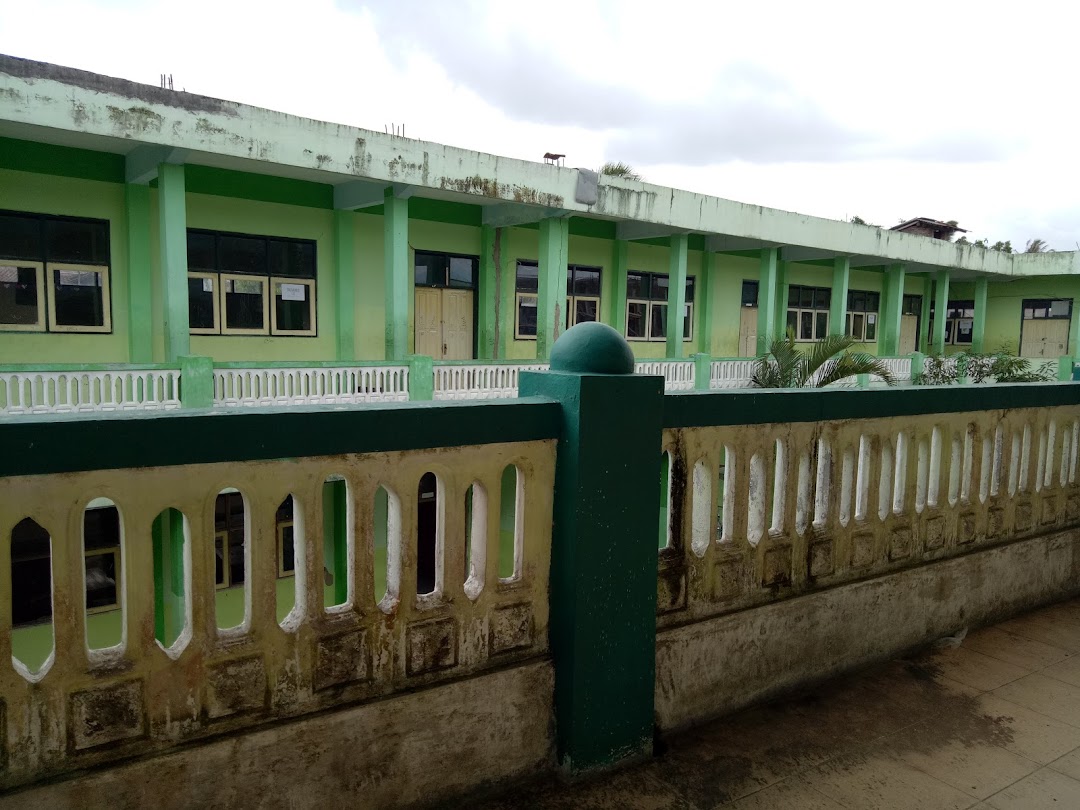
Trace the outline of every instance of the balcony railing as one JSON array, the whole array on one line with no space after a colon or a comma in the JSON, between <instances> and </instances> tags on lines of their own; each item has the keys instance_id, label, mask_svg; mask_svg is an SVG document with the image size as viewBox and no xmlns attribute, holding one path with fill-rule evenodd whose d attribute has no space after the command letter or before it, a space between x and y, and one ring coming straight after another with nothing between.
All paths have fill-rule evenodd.
<instances>
[{"instance_id":1,"label":"balcony railing","mask_svg":"<svg viewBox=\"0 0 1080 810\"><path fill-rule=\"evenodd\" d=\"M409 369L407 365L379 365L375 364L296 366L268 365L259 367L231 364L214 368L214 405L230 407L245 406L351 404L365 402L384 402L405 401L409 400Z\"/></svg>"},{"instance_id":2,"label":"balcony railing","mask_svg":"<svg viewBox=\"0 0 1080 810\"><path fill-rule=\"evenodd\" d=\"M180 368L175 366L132 366L109 367L51 366L0 370L0 415L103 412L121 410L166 410L180 407Z\"/></svg>"}]
</instances>

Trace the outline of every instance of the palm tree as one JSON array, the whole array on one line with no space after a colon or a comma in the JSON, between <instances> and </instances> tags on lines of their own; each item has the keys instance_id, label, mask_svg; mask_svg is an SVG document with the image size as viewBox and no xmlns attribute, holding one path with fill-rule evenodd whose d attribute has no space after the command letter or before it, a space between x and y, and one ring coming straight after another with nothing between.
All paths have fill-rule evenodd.
<instances>
[{"instance_id":1,"label":"palm tree","mask_svg":"<svg viewBox=\"0 0 1080 810\"><path fill-rule=\"evenodd\" d=\"M629 165L622 162L606 162L600 168L599 173L603 175L621 177L625 179L640 181L644 178Z\"/></svg>"},{"instance_id":2,"label":"palm tree","mask_svg":"<svg viewBox=\"0 0 1080 810\"><path fill-rule=\"evenodd\" d=\"M1027 242L1024 252L1027 253L1044 253L1050 251L1048 244L1043 239L1035 238Z\"/></svg>"},{"instance_id":3,"label":"palm tree","mask_svg":"<svg viewBox=\"0 0 1080 810\"><path fill-rule=\"evenodd\" d=\"M856 341L851 336L829 336L809 346L810 352L802 352L797 348L793 334L789 332L785 338L773 340L769 348L769 353L756 361L752 377L752 386L763 388L779 388L824 387L859 374L877 375L888 385L894 385L895 381L888 367L880 360L867 353L848 351Z\"/></svg>"}]
</instances>

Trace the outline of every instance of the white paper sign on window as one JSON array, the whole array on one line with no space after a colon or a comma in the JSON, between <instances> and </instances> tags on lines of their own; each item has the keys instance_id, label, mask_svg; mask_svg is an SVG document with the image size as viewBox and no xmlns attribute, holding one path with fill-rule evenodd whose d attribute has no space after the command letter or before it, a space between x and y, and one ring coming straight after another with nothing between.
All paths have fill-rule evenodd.
<instances>
[{"instance_id":1,"label":"white paper sign on window","mask_svg":"<svg viewBox=\"0 0 1080 810\"><path fill-rule=\"evenodd\" d=\"M213 279L209 278L203 278L202 281L202 288L203 292L213 292Z\"/></svg>"},{"instance_id":2,"label":"white paper sign on window","mask_svg":"<svg viewBox=\"0 0 1080 810\"><path fill-rule=\"evenodd\" d=\"M61 286L99 286L99 278L97 272L85 271L58 270L59 279Z\"/></svg>"},{"instance_id":3,"label":"white paper sign on window","mask_svg":"<svg viewBox=\"0 0 1080 810\"><path fill-rule=\"evenodd\" d=\"M302 284L296 284L282 283L280 286L280 295L282 300L291 301L302 301L306 300L306 285Z\"/></svg>"},{"instance_id":4,"label":"white paper sign on window","mask_svg":"<svg viewBox=\"0 0 1080 810\"><path fill-rule=\"evenodd\" d=\"M1051 301L1049 311L1050 317L1067 317L1069 314L1070 301L1066 300L1056 300Z\"/></svg>"},{"instance_id":5,"label":"white paper sign on window","mask_svg":"<svg viewBox=\"0 0 1080 810\"><path fill-rule=\"evenodd\" d=\"M968 320L960 320L958 323L958 329L959 333L965 335L969 334L973 330L972 321Z\"/></svg>"}]
</instances>

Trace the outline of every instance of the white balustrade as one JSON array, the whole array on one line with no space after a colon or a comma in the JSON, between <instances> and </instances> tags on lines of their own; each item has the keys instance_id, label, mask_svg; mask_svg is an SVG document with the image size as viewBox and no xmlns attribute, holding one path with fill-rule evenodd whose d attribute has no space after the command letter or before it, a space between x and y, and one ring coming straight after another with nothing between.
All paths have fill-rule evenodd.
<instances>
[{"instance_id":1,"label":"white balustrade","mask_svg":"<svg viewBox=\"0 0 1080 810\"><path fill-rule=\"evenodd\" d=\"M408 366L342 366L344 367L220 369L214 370L214 405L227 407L250 406L340 404L371 402L408 401Z\"/></svg>"},{"instance_id":2,"label":"white balustrade","mask_svg":"<svg viewBox=\"0 0 1080 810\"><path fill-rule=\"evenodd\" d=\"M437 365L434 369L434 400L473 400L518 397L518 373L523 370L546 370L549 365L534 363L512 364L476 364Z\"/></svg>"},{"instance_id":3,"label":"white balustrade","mask_svg":"<svg viewBox=\"0 0 1080 810\"><path fill-rule=\"evenodd\" d=\"M69 413L132 410L164 410L180 408L179 388L180 372L176 369L144 369L137 370L53 371L0 372L0 414L9 415L47 413Z\"/></svg>"},{"instance_id":4,"label":"white balustrade","mask_svg":"<svg viewBox=\"0 0 1080 810\"><path fill-rule=\"evenodd\" d=\"M731 359L715 360L711 362L710 389L741 388L750 387L754 364L756 360L752 358L745 359Z\"/></svg>"},{"instance_id":5,"label":"white balustrade","mask_svg":"<svg viewBox=\"0 0 1080 810\"><path fill-rule=\"evenodd\" d=\"M639 374L660 375L664 377L666 391L694 390L695 380L694 363L690 361L656 360L654 361L641 361L636 364L635 372Z\"/></svg>"}]
</instances>

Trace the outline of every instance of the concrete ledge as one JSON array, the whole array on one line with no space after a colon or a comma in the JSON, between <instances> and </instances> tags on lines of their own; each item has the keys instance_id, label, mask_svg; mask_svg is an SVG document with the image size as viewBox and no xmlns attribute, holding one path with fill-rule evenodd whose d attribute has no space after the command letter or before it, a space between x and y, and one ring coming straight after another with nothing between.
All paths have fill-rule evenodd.
<instances>
[{"instance_id":1,"label":"concrete ledge","mask_svg":"<svg viewBox=\"0 0 1080 810\"><path fill-rule=\"evenodd\" d=\"M666 732L690 726L793 689L896 654L967 627L976 627L1080 592L1080 578L1077 573L1080 530L1072 530L986 549L962 556L663 631L657 635L656 714L660 729Z\"/></svg>"},{"instance_id":2,"label":"concrete ledge","mask_svg":"<svg viewBox=\"0 0 1080 810\"><path fill-rule=\"evenodd\" d=\"M157 809L200 807L320 807L383 808L430 804L488 785L553 768L553 670L550 661L532 663L351 708L336 711L142 760L81 774L61 782L36 786L0 797L0 805L32 809L80 807L153 807Z\"/></svg>"}]
</instances>

